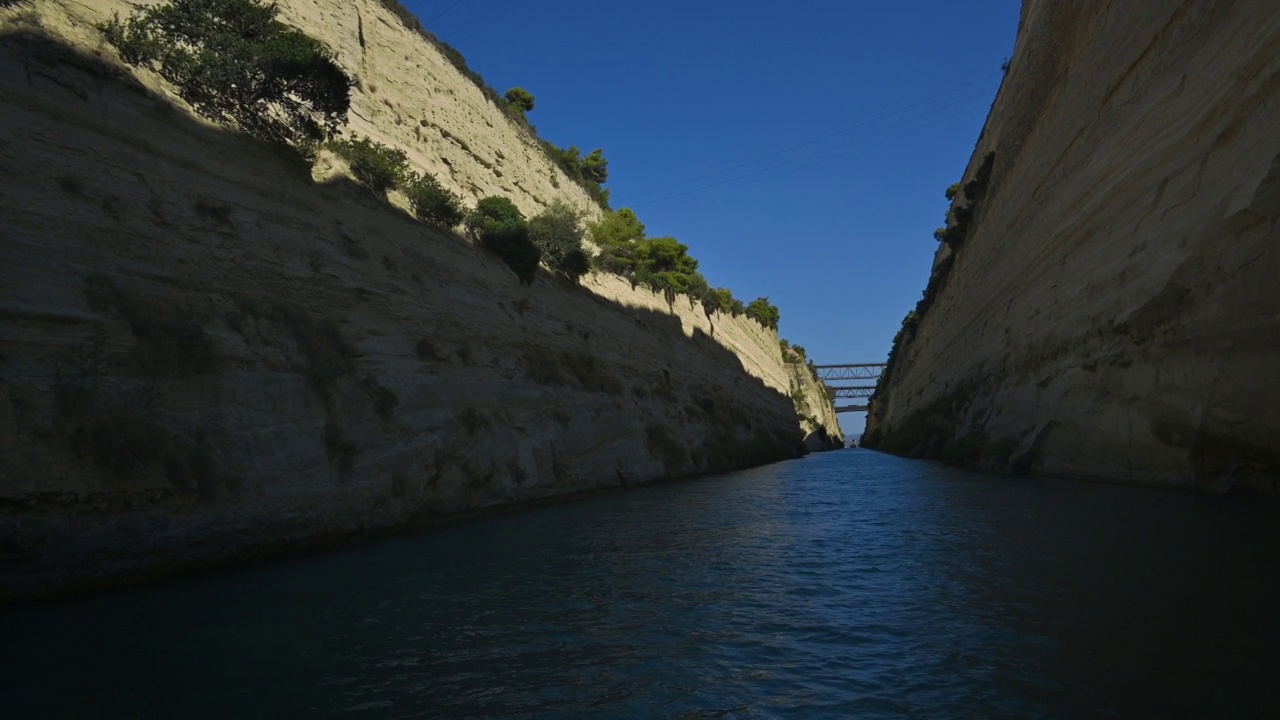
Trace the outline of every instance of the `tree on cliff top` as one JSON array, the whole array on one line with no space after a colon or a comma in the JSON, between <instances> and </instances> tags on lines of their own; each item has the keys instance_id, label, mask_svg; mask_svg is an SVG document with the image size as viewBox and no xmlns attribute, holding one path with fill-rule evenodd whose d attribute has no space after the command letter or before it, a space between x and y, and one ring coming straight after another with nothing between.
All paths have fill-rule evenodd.
<instances>
[{"instance_id":1,"label":"tree on cliff top","mask_svg":"<svg viewBox=\"0 0 1280 720\"><path fill-rule=\"evenodd\" d=\"M603 210L609 211L609 190L600 186L608 179L608 160L604 157L602 148L598 148L584 157L579 148L573 145L567 148L560 148L545 140L540 140L541 145L552 159L570 179L585 189Z\"/></svg>"},{"instance_id":2,"label":"tree on cliff top","mask_svg":"<svg viewBox=\"0 0 1280 720\"><path fill-rule=\"evenodd\" d=\"M345 123L350 103L351 78L335 63L333 54L320 42L276 20L278 7L255 0L174 0L168 4L136 10L126 21L117 16L100 27L107 39L129 64L153 68L178 88L182 97L208 118L234 126L262 140L291 143L325 139Z\"/></svg>"},{"instance_id":3,"label":"tree on cliff top","mask_svg":"<svg viewBox=\"0 0 1280 720\"><path fill-rule=\"evenodd\" d=\"M745 312L747 316L755 320L765 327L776 330L780 321L780 312L778 308L770 303L767 297L759 297L746 305Z\"/></svg>"},{"instance_id":4,"label":"tree on cliff top","mask_svg":"<svg viewBox=\"0 0 1280 720\"><path fill-rule=\"evenodd\" d=\"M517 108L522 112L529 112L533 110L535 106L535 97L528 91L520 87L514 87L505 92L505 99L512 105Z\"/></svg>"},{"instance_id":5,"label":"tree on cliff top","mask_svg":"<svg viewBox=\"0 0 1280 720\"><path fill-rule=\"evenodd\" d=\"M603 157L603 148L597 148L581 160L580 166L582 175L589 181L594 183L602 184L608 181L608 160Z\"/></svg>"},{"instance_id":6,"label":"tree on cliff top","mask_svg":"<svg viewBox=\"0 0 1280 720\"><path fill-rule=\"evenodd\" d=\"M630 208L623 208L615 212L608 212L603 215L600 220L590 224L588 229L592 240L603 249L626 242L642 239L645 235L646 228Z\"/></svg>"}]
</instances>

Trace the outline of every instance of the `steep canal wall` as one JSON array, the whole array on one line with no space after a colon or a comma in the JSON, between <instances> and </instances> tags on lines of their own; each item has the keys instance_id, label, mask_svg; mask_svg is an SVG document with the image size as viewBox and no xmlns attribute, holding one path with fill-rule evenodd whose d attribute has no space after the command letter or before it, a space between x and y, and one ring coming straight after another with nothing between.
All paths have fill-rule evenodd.
<instances>
[{"instance_id":1,"label":"steep canal wall","mask_svg":"<svg viewBox=\"0 0 1280 720\"><path fill-rule=\"evenodd\" d=\"M525 285L501 262L458 235L433 229L349 179L345 165L325 151L312 166L199 118L157 74L122 64L97 25L134 3L39 0L0 10L0 335L0 596L46 595L322 544L338 543L446 518L582 493L765 463L832 446L841 436L829 403L811 388L799 403L794 366L783 361L776 332L745 316L704 309L684 296L663 297L614 275L591 273L578 284L543 271ZM596 218L596 205L480 88L380 2L285 0L281 17L332 47L341 66L356 78L348 131L404 149L413 169L432 173L469 204L494 193L508 197L529 216L558 201Z\"/></svg>"},{"instance_id":2,"label":"steep canal wall","mask_svg":"<svg viewBox=\"0 0 1280 720\"><path fill-rule=\"evenodd\" d=\"M1196 0L1136 3L1025 1L1019 34L1008 72L963 180L977 183L956 197L949 241L940 248L925 299L905 324L870 414L867 444L901 454L942 458L970 466L1037 474L1106 478L1179 487L1280 489L1280 372L1280 121L1280 5L1269 2L1207 2Z\"/></svg>"}]
</instances>

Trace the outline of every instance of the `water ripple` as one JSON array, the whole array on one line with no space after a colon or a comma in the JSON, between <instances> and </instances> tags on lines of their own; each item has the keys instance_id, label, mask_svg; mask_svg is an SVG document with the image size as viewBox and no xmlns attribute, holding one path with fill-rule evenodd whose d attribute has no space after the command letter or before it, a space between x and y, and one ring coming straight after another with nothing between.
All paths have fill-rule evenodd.
<instances>
[{"instance_id":1,"label":"water ripple","mask_svg":"<svg viewBox=\"0 0 1280 720\"><path fill-rule=\"evenodd\" d=\"M155 717L272 717L325 714L396 718L700 718L1234 716L1280 711L1280 593L1271 577L1280 552L1280 515L1275 504L1096 485L987 476L848 450L703 481L668 485L461 525L339 553L246 569L71 604L11 608L2 623L8 657L27 661L3 679L6 704L34 716ZM52 678L65 681L60 692L41 694Z\"/></svg>"}]
</instances>

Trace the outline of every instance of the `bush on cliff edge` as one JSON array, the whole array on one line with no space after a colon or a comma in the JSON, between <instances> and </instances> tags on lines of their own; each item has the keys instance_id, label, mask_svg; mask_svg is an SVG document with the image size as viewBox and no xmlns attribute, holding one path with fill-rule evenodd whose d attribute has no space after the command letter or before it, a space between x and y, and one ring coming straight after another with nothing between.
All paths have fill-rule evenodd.
<instances>
[{"instance_id":1,"label":"bush on cliff edge","mask_svg":"<svg viewBox=\"0 0 1280 720\"><path fill-rule=\"evenodd\" d=\"M408 197L416 215L419 219L445 229L452 229L465 219L466 213L459 195L441 185L435 177L427 173L421 174L410 172L404 184L404 192Z\"/></svg>"},{"instance_id":2,"label":"bush on cliff edge","mask_svg":"<svg viewBox=\"0 0 1280 720\"><path fill-rule=\"evenodd\" d=\"M327 146L347 162L353 175L362 183L379 195L384 195L392 189L402 186L410 176L407 154L403 151L372 140L366 137L354 137L345 140L332 142Z\"/></svg>"},{"instance_id":3,"label":"bush on cliff edge","mask_svg":"<svg viewBox=\"0 0 1280 720\"><path fill-rule=\"evenodd\" d=\"M590 270L590 260L583 247L584 236L581 215L565 203L558 201L529 221L529 238L539 249L552 270L576 282Z\"/></svg>"},{"instance_id":4,"label":"bush on cliff edge","mask_svg":"<svg viewBox=\"0 0 1280 720\"><path fill-rule=\"evenodd\" d=\"M326 139L345 123L350 103L351 78L335 63L333 54L320 42L276 20L278 7L255 0L175 0L165 5L138 9L124 21L118 15L99 28L128 64L152 68L177 87L181 95L202 114L218 122L234 126L259 139L293 144Z\"/></svg>"},{"instance_id":5,"label":"bush on cliff edge","mask_svg":"<svg viewBox=\"0 0 1280 720\"><path fill-rule=\"evenodd\" d=\"M507 198L492 195L481 200L466 220L466 228L469 235L487 249L500 256L525 284L532 284L541 256L541 250L530 240L528 223L517 207Z\"/></svg>"}]
</instances>

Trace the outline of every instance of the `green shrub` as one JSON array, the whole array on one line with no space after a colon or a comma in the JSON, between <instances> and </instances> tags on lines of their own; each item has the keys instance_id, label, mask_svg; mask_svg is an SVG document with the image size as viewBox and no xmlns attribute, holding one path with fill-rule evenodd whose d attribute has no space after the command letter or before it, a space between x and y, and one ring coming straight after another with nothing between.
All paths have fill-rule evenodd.
<instances>
[{"instance_id":1,"label":"green shrub","mask_svg":"<svg viewBox=\"0 0 1280 720\"><path fill-rule=\"evenodd\" d=\"M420 20L397 0L379 0L380 4L394 14L406 28L417 33L435 47L450 63L459 72L473 83L491 103L505 113L509 118L533 132L533 128L528 126L523 116L515 113L512 108L496 90L486 82L483 77L469 67L465 58L458 50L425 29Z\"/></svg>"},{"instance_id":2,"label":"green shrub","mask_svg":"<svg viewBox=\"0 0 1280 720\"><path fill-rule=\"evenodd\" d=\"M676 294L687 294L696 284L695 276L702 277L697 273L698 261L688 255L688 246L671 237L645 238L635 244L633 249L634 261L632 280L662 294L672 303Z\"/></svg>"},{"instance_id":3,"label":"green shrub","mask_svg":"<svg viewBox=\"0 0 1280 720\"><path fill-rule=\"evenodd\" d=\"M606 212L599 221L589 224L588 231L594 243L601 249L595 260L596 267L603 271L615 273L630 278L635 268L634 250L636 242L645 238L645 227L630 208L623 208L616 212Z\"/></svg>"},{"instance_id":4,"label":"green shrub","mask_svg":"<svg viewBox=\"0 0 1280 720\"><path fill-rule=\"evenodd\" d=\"M529 221L529 238L539 249L551 269L576 282L590 270L590 261L583 247L584 236L580 214L564 202L557 202Z\"/></svg>"},{"instance_id":5,"label":"green shrub","mask_svg":"<svg viewBox=\"0 0 1280 720\"><path fill-rule=\"evenodd\" d=\"M967 237L972 222L974 211L974 205L957 205L952 208L950 215L954 221L946 227L935 230L934 236L936 240L946 243L954 249L959 247Z\"/></svg>"},{"instance_id":6,"label":"green shrub","mask_svg":"<svg viewBox=\"0 0 1280 720\"><path fill-rule=\"evenodd\" d=\"M422 220L446 229L455 227L465 219L466 213L460 197L455 193L445 188L430 174L411 174L405 185L404 190L410 201L416 215Z\"/></svg>"},{"instance_id":7,"label":"green shrub","mask_svg":"<svg viewBox=\"0 0 1280 720\"><path fill-rule=\"evenodd\" d=\"M712 289L705 277L699 272L695 270L689 276L686 284L688 288L683 292L690 297L691 306L695 303L700 303L712 294Z\"/></svg>"},{"instance_id":8,"label":"green shrub","mask_svg":"<svg viewBox=\"0 0 1280 720\"><path fill-rule=\"evenodd\" d=\"M636 216L635 211L630 208L624 208L614 213L605 213L595 222L589 224L586 228L591 235L591 240L601 247L605 247L644 239L645 227Z\"/></svg>"},{"instance_id":9,"label":"green shrub","mask_svg":"<svg viewBox=\"0 0 1280 720\"><path fill-rule=\"evenodd\" d=\"M702 303L704 310L708 317L716 311L736 316L741 314L742 303L734 298L730 290L723 288L715 288L708 291L702 298Z\"/></svg>"},{"instance_id":10,"label":"green shrub","mask_svg":"<svg viewBox=\"0 0 1280 720\"><path fill-rule=\"evenodd\" d=\"M607 162L603 155L603 150L598 148L585 157L581 157L581 151L574 145L564 150L545 140L539 140L541 145L546 153L561 169L568 177L585 190L601 208L608 210L610 191L601 187L608 179Z\"/></svg>"},{"instance_id":11,"label":"green shrub","mask_svg":"<svg viewBox=\"0 0 1280 720\"><path fill-rule=\"evenodd\" d=\"M591 270L591 258L583 248L577 248L569 251L553 265L553 269L570 279L577 282Z\"/></svg>"},{"instance_id":12,"label":"green shrub","mask_svg":"<svg viewBox=\"0 0 1280 720\"><path fill-rule=\"evenodd\" d=\"M630 208L623 208L615 212L607 212L602 215L601 220L588 224L588 231L593 242L602 247L633 241L645 237L646 228Z\"/></svg>"},{"instance_id":13,"label":"green shrub","mask_svg":"<svg viewBox=\"0 0 1280 720\"><path fill-rule=\"evenodd\" d=\"M952 254L939 263L931 275L921 299L913 310L909 311L902 321L900 329L893 339L886 366L876 384L876 388L868 399L868 404L874 408L876 403L887 402L885 390L889 385L896 368L901 348L915 333L923 319L940 293L954 265L956 255ZM872 445L876 440L878 436L873 436Z\"/></svg>"},{"instance_id":14,"label":"green shrub","mask_svg":"<svg viewBox=\"0 0 1280 720\"><path fill-rule=\"evenodd\" d=\"M468 234L477 241L482 240L484 232L491 227L503 225L518 225L524 227L527 235L527 223L522 213L509 198L497 196L490 196L479 201L473 211L468 214L465 223Z\"/></svg>"},{"instance_id":15,"label":"green shrub","mask_svg":"<svg viewBox=\"0 0 1280 720\"><path fill-rule=\"evenodd\" d=\"M278 7L255 0L174 0L165 5L136 10L126 21L117 16L100 27L108 41L118 49L126 63L152 68L177 87L181 96L206 117L236 127L260 139L293 144L326 139L345 121L349 110L351 79L335 62L332 52L318 41L277 21Z\"/></svg>"},{"instance_id":16,"label":"green shrub","mask_svg":"<svg viewBox=\"0 0 1280 720\"><path fill-rule=\"evenodd\" d=\"M602 148L597 148L585 157L581 159L579 165L581 172L585 179L592 183L601 184L607 182L608 176L608 160L604 158Z\"/></svg>"},{"instance_id":17,"label":"green shrub","mask_svg":"<svg viewBox=\"0 0 1280 720\"><path fill-rule=\"evenodd\" d=\"M535 106L535 99L533 95L523 88L518 87L514 87L505 92L504 99L522 113L532 111Z\"/></svg>"},{"instance_id":18,"label":"green shrub","mask_svg":"<svg viewBox=\"0 0 1280 720\"><path fill-rule=\"evenodd\" d=\"M747 304L745 308L745 314L760 323L763 327L776 330L780 321L780 312L778 308L770 303L767 297L760 297Z\"/></svg>"},{"instance_id":19,"label":"green shrub","mask_svg":"<svg viewBox=\"0 0 1280 720\"><path fill-rule=\"evenodd\" d=\"M587 226L591 237L600 250L593 263L599 270L627 277L634 285L642 285L662 294L672 303L677 294L687 295L693 303L700 303L709 318L716 310L737 315L745 311L745 307L725 288L712 288L698 269L699 262L688 254L689 247L670 237L649 238L645 236L645 227L631 209L623 208L618 211L605 213L601 219Z\"/></svg>"},{"instance_id":20,"label":"green shrub","mask_svg":"<svg viewBox=\"0 0 1280 720\"><path fill-rule=\"evenodd\" d=\"M529 93L529 107L512 99L512 93L518 90L527 94L522 88L512 88L504 97L488 84L482 76L469 67L465 58L459 51L424 28L420 20L397 0L380 0L381 4L398 17L405 27L418 33L439 50L459 72L473 82L489 100L509 118L537 138L536 128L529 124L524 113L533 109L534 97ZM568 155L570 151L563 150L545 140L538 139L539 145L548 158L560 166L573 181L585 190L602 209L609 210L610 190L600 187L607 180L607 164L600 149L587 157L598 157L598 162L592 160L589 164L595 166L584 171L582 164L586 160L576 157L580 152L575 148L571 148L575 161L570 161Z\"/></svg>"},{"instance_id":21,"label":"green shrub","mask_svg":"<svg viewBox=\"0 0 1280 720\"><path fill-rule=\"evenodd\" d=\"M635 243L629 243L603 247L598 255L593 258L593 264L597 269L632 279L635 262L634 253Z\"/></svg>"},{"instance_id":22,"label":"green shrub","mask_svg":"<svg viewBox=\"0 0 1280 720\"><path fill-rule=\"evenodd\" d=\"M624 208L615 213L609 212L604 214L599 221L589 224L588 231L593 241L600 249L600 253L594 257L594 263L599 270L629 277L634 266L633 248L636 241L644 237L645 227L630 209Z\"/></svg>"},{"instance_id":23,"label":"green shrub","mask_svg":"<svg viewBox=\"0 0 1280 720\"><path fill-rule=\"evenodd\" d=\"M954 249L962 243L967 230L967 225L955 224L935 230L934 235L935 240L946 243Z\"/></svg>"},{"instance_id":24,"label":"green shrub","mask_svg":"<svg viewBox=\"0 0 1280 720\"><path fill-rule=\"evenodd\" d=\"M982 163L976 171L973 178L964 185L964 191L967 198L974 203L981 201L985 196L989 183L995 158L995 154L993 150L985 155Z\"/></svg>"},{"instance_id":25,"label":"green shrub","mask_svg":"<svg viewBox=\"0 0 1280 720\"><path fill-rule=\"evenodd\" d=\"M384 195L390 190L400 186L410 178L407 156L403 150L393 148L365 137L357 137L329 143L330 149L347 161L354 176L376 193Z\"/></svg>"},{"instance_id":26,"label":"green shrub","mask_svg":"<svg viewBox=\"0 0 1280 720\"><path fill-rule=\"evenodd\" d=\"M467 231L472 237L480 242L482 246L501 257L522 281L527 284L533 281L542 253L529 237L529 226L520 210L508 198L493 196L482 199L466 220Z\"/></svg>"},{"instance_id":27,"label":"green shrub","mask_svg":"<svg viewBox=\"0 0 1280 720\"><path fill-rule=\"evenodd\" d=\"M540 259L540 251L528 239L527 231L524 227L504 226L486 231L482 240L484 246L501 257L524 284L532 284Z\"/></svg>"},{"instance_id":28,"label":"green shrub","mask_svg":"<svg viewBox=\"0 0 1280 720\"><path fill-rule=\"evenodd\" d=\"M972 178L967 182L954 184L947 189L946 195L949 200L955 198L962 187L965 197L971 202L967 205L956 204L947 215L951 221L948 226L935 230L934 235L936 240L946 243L954 249L958 248L967 238L978 203L985 197L989 183L995 158L995 152L988 152Z\"/></svg>"}]
</instances>

